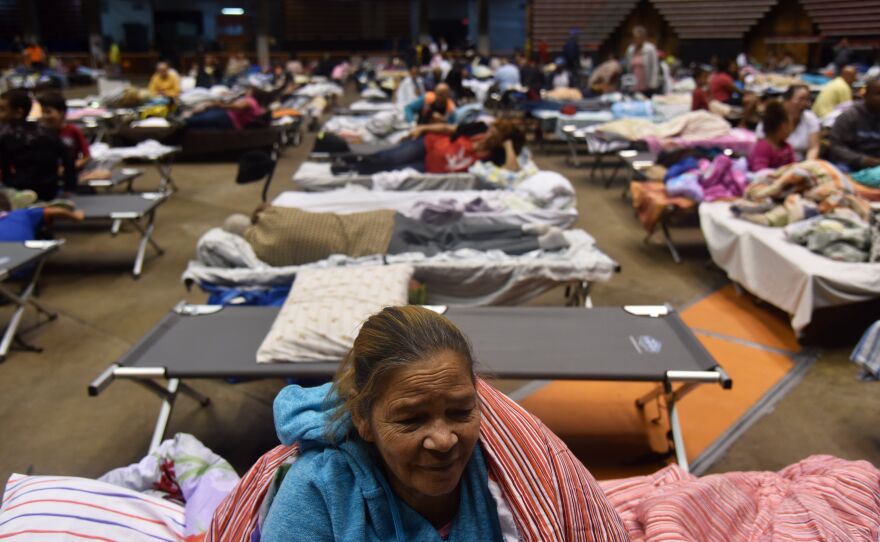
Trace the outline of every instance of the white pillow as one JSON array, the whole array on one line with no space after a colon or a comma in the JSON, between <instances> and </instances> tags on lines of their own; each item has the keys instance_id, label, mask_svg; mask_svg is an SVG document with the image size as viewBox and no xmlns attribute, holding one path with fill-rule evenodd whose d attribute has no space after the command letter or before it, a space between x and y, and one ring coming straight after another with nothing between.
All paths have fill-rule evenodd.
<instances>
[{"instance_id":1,"label":"white pillow","mask_svg":"<svg viewBox=\"0 0 880 542\"><path fill-rule=\"evenodd\" d=\"M299 272L289 295L257 353L257 363L337 361L342 359L350 349L361 326L368 317L386 307L406 304L408 299L408 286L413 273L413 266L400 264L387 266L347 267L303 270Z\"/></svg>"},{"instance_id":2,"label":"white pillow","mask_svg":"<svg viewBox=\"0 0 880 542\"><path fill-rule=\"evenodd\" d=\"M164 540L182 540L184 536L184 508L178 504L106 483L82 478L58 476L31 476L12 474L8 480L0 509L0 539L23 540L122 540L134 542Z\"/></svg>"}]
</instances>

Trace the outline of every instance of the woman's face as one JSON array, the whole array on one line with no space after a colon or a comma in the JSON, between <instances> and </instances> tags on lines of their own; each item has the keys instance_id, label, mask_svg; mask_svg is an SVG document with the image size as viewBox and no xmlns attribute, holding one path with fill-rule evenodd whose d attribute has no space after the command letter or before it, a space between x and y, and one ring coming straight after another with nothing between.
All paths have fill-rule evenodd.
<instances>
[{"instance_id":1,"label":"woman's face","mask_svg":"<svg viewBox=\"0 0 880 542\"><path fill-rule=\"evenodd\" d=\"M793 95L790 101L793 109L800 114L802 112L811 107L811 97L809 91L806 89L798 89Z\"/></svg>"},{"instance_id":2,"label":"woman's face","mask_svg":"<svg viewBox=\"0 0 880 542\"><path fill-rule=\"evenodd\" d=\"M361 437L374 444L384 462L386 474L393 489L404 501L412 505L424 499L451 495L456 489L479 437L480 411L477 394L467 363L454 353L446 351L396 371L388 378L383 395L374 403L369 420L356 422Z\"/></svg>"}]
</instances>

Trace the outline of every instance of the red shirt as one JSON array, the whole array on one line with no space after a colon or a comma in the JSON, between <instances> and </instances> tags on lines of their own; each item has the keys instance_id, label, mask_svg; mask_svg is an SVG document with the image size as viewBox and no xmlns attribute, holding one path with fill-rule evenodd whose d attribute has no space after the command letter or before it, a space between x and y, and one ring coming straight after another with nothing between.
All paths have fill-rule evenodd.
<instances>
[{"instance_id":1,"label":"red shirt","mask_svg":"<svg viewBox=\"0 0 880 542\"><path fill-rule=\"evenodd\" d=\"M265 114L265 109L262 108L254 97L245 95L244 99L248 101L248 107L241 109L228 109L227 113L235 129L240 130L244 129L253 122L261 115Z\"/></svg>"},{"instance_id":2,"label":"red shirt","mask_svg":"<svg viewBox=\"0 0 880 542\"><path fill-rule=\"evenodd\" d=\"M764 169L776 169L785 165L795 162L795 158L793 150L790 144L784 141L782 146L777 148L766 139L762 139L758 141L748 157L749 169L754 172Z\"/></svg>"},{"instance_id":3,"label":"red shirt","mask_svg":"<svg viewBox=\"0 0 880 542\"><path fill-rule=\"evenodd\" d=\"M693 90L692 95L692 104L691 109L692 111L703 110L709 110L709 101L707 97L706 93L703 89L698 87Z\"/></svg>"},{"instance_id":4,"label":"red shirt","mask_svg":"<svg viewBox=\"0 0 880 542\"><path fill-rule=\"evenodd\" d=\"M477 156L473 148L474 139L466 136L460 136L454 141L446 134L429 133L424 136L425 151L425 171L429 173L439 173L462 172L467 171L472 164L477 161Z\"/></svg>"},{"instance_id":5,"label":"red shirt","mask_svg":"<svg viewBox=\"0 0 880 542\"><path fill-rule=\"evenodd\" d=\"M72 124L64 124L59 131L59 136L66 148L72 152L72 156L74 160L90 157L89 143L80 129Z\"/></svg>"},{"instance_id":6,"label":"red shirt","mask_svg":"<svg viewBox=\"0 0 880 542\"><path fill-rule=\"evenodd\" d=\"M722 102L728 102L732 96L732 92L728 89L735 84L732 78L729 74L723 72L714 72L710 79L709 88L712 99Z\"/></svg>"}]
</instances>

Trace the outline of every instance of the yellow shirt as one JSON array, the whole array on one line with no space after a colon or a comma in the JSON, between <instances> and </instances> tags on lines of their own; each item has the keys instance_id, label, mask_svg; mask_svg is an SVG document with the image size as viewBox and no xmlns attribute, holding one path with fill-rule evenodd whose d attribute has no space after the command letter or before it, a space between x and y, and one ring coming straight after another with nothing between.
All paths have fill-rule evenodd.
<instances>
[{"instance_id":1,"label":"yellow shirt","mask_svg":"<svg viewBox=\"0 0 880 542\"><path fill-rule=\"evenodd\" d=\"M149 92L154 95L162 95L171 98L177 98L180 94L180 81L178 75L170 70L165 78L163 78L157 73L151 77L148 88Z\"/></svg>"},{"instance_id":2,"label":"yellow shirt","mask_svg":"<svg viewBox=\"0 0 880 542\"><path fill-rule=\"evenodd\" d=\"M852 100L852 90L848 83L840 77L836 77L822 88L813 105L813 111L817 116L821 118L832 112L836 106Z\"/></svg>"}]
</instances>

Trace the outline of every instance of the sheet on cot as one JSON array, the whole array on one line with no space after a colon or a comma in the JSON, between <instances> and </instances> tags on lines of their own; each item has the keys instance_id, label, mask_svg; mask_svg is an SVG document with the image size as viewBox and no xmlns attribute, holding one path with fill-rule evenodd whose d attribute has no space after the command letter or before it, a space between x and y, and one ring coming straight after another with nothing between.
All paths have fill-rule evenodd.
<instances>
[{"instance_id":1,"label":"sheet on cot","mask_svg":"<svg viewBox=\"0 0 880 542\"><path fill-rule=\"evenodd\" d=\"M320 191L333 190L350 185L359 185L372 188L374 184L375 175L362 175L351 173L336 175L332 173L330 163L306 161L294 172L293 181L305 191ZM412 172L401 179L396 179L394 190L471 190L481 187L477 176L469 173L449 173L437 174ZM394 172L389 172L383 175L394 174Z\"/></svg>"},{"instance_id":2,"label":"sheet on cot","mask_svg":"<svg viewBox=\"0 0 880 542\"><path fill-rule=\"evenodd\" d=\"M498 251L482 252L468 249L443 253L430 257L417 253L387 256L377 255L355 259L337 254L323 261L301 266L272 267L259 260L248 243L240 237L216 228L206 233L197 244L197 260L190 262L182 277L185 283L210 284L222 286L262 288L292 283L300 269L357 265L382 265L394 263L411 263L415 269L415 278L427 286L428 302L435 304L488 305L519 305L557 286L608 280L619 270L619 265L599 248L593 238L583 230L567 230L563 232L570 245L567 249L559 251L538 251L518 256L510 256Z\"/></svg>"},{"instance_id":3,"label":"sheet on cot","mask_svg":"<svg viewBox=\"0 0 880 542\"><path fill-rule=\"evenodd\" d=\"M563 228L569 227L577 220L578 211L571 207L560 208L535 206L525 209L518 209L516 203L524 204L531 201L528 194L504 193L497 191L389 191L381 192L351 189L344 189L327 192L283 192L271 203L275 206L297 208L313 212L349 213L390 209L417 219L422 217L422 211L429 208L437 212L464 213L456 221L474 224L519 224L544 223ZM492 210L469 211L466 206L477 201L489 206ZM510 208L505 196L516 198Z\"/></svg>"},{"instance_id":4,"label":"sheet on cot","mask_svg":"<svg viewBox=\"0 0 880 542\"><path fill-rule=\"evenodd\" d=\"M880 297L880 264L838 262L812 252L806 248L788 241L782 229L762 226L734 217L727 202L702 203L699 208L701 227L713 261L726 272L730 279L740 284L748 291L791 315L791 325L796 332L800 332L810 324L814 311L822 308L861 302Z\"/></svg>"}]
</instances>

